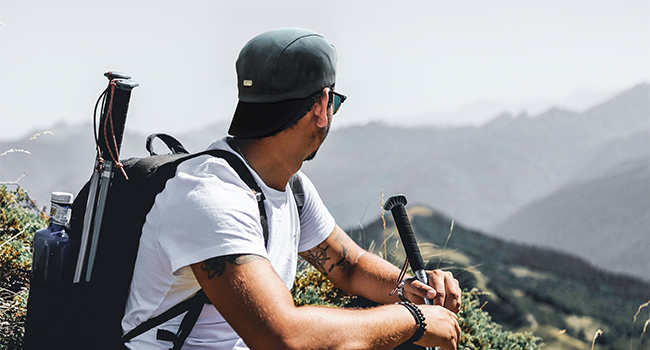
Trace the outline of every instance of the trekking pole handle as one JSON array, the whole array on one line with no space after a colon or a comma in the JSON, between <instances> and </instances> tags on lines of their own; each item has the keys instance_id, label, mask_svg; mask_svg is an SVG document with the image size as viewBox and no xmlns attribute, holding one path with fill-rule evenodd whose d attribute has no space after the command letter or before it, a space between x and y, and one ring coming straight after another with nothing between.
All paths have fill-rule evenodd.
<instances>
[{"instance_id":1,"label":"trekking pole handle","mask_svg":"<svg viewBox=\"0 0 650 350\"><path fill-rule=\"evenodd\" d=\"M131 76L128 75L120 72L110 71L107 72L103 75L109 79L109 80L118 79L131 79Z\"/></svg>"},{"instance_id":2,"label":"trekking pole handle","mask_svg":"<svg viewBox=\"0 0 650 350\"><path fill-rule=\"evenodd\" d=\"M114 152L119 153L121 147L130 99L132 89L140 85L136 81L130 80L130 76L121 73L113 72L108 72L104 74L109 80L109 88L112 84L115 87L107 89L106 101L100 122L100 129L98 142L103 157L106 158L110 153L109 148ZM110 109L111 121L107 120ZM111 135L107 135L104 131L108 132ZM107 123L109 127L106 129Z\"/></svg>"},{"instance_id":3,"label":"trekking pole handle","mask_svg":"<svg viewBox=\"0 0 650 350\"><path fill-rule=\"evenodd\" d=\"M405 196L400 194L392 196L388 199L384 205L384 210L390 210L392 214L408 259L411 265L411 267L417 279L424 284L428 286L428 278L415 236L413 229L405 209L405 205L407 204L407 200ZM432 299L425 299L425 304L432 305Z\"/></svg>"},{"instance_id":4,"label":"trekking pole handle","mask_svg":"<svg viewBox=\"0 0 650 350\"><path fill-rule=\"evenodd\" d=\"M407 256L417 280L428 286L428 278L417 242L415 238L414 232L405 209L407 202L406 196L400 194L389 197L384 206L384 210L390 210L392 214L399 234ZM433 299L424 299L426 305L433 305ZM439 350L439 347L427 347L426 350Z\"/></svg>"},{"instance_id":5,"label":"trekking pole handle","mask_svg":"<svg viewBox=\"0 0 650 350\"><path fill-rule=\"evenodd\" d=\"M384 210L390 210L392 214L409 261L414 272L424 269L424 265L414 233L404 206L407 202L405 195L395 195L388 199L384 206Z\"/></svg>"}]
</instances>

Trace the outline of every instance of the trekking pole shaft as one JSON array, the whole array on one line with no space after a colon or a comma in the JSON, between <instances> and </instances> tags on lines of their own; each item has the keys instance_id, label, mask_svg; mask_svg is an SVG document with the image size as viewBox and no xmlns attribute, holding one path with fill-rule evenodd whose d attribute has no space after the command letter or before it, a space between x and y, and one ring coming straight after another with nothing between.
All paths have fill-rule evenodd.
<instances>
[{"instance_id":1,"label":"trekking pole shaft","mask_svg":"<svg viewBox=\"0 0 650 350\"><path fill-rule=\"evenodd\" d=\"M86 274L86 282L90 282L96 254L103 219L103 215L111 179L113 174L113 162L105 160L101 175L97 200L97 204L95 208L93 226L91 235L92 239L89 252Z\"/></svg>"},{"instance_id":2,"label":"trekking pole shaft","mask_svg":"<svg viewBox=\"0 0 650 350\"><path fill-rule=\"evenodd\" d=\"M96 158L93 174L90 181L89 193L86 205L83 221L81 241L77 262L73 279L73 283L79 283L82 275L89 238L92 221L94 214L97 191L100 177L98 160Z\"/></svg>"}]
</instances>

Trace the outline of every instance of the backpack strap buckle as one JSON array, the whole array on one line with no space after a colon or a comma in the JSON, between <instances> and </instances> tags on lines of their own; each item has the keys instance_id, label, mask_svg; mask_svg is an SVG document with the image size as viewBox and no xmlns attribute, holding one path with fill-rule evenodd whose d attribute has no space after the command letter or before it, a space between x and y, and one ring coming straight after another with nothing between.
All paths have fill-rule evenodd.
<instances>
[{"instance_id":1,"label":"backpack strap buckle","mask_svg":"<svg viewBox=\"0 0 650 350\"><path fill-rule=\"evenodd\" d=\"M266 199L263 193L264 192L258 191L260 192L253 190L253 192L256 198L257 202L261 202L265 200Z\"/></svg>"}]
</instances>

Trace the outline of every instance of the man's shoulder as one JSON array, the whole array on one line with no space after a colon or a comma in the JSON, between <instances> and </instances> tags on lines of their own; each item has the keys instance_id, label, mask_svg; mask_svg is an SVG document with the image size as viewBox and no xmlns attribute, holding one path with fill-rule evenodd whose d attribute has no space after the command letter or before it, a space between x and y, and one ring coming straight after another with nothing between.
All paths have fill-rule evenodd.
<instances>
[{"instance_id":1,"label":"man's shoulder","mask_svg":"<svg viewBox=\"0 0 650 350\"><path fill-rule=\"evenodd\" d=\"M242 170L243 166L234 166L238 164L245 164L245 161L229 147L226 138L213 142L201 155L200 155L187 160L179 164L174 178L190 178L198 182L206 181L215 184L223 183L228 184L233 184L247 188L239 173L246 170ZM229 156L229 160L208 152L211 151L225 151Z\"/></svg>"}]
</instances>

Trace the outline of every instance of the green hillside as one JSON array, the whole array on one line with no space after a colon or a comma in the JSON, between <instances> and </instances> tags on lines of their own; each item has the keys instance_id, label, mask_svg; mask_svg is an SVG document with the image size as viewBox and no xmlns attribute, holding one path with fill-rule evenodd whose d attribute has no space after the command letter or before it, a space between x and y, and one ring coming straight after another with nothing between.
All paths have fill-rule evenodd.
<instances>
[{"instance_id":1,"label":"green hillside","mask_svg":"<svg viewBox=\"0 0 650 350\"><path fill-rule=\"evenodd\" d=\"M557 251L508 242L455 224L450 237L451 220L424 207L413 207L408 210L424 258L430 268L440 267L451 271L457 276L463 289L478 288L488 294L482 296L483 310L487 311L495 321L512 331L530 331L543 338L547 349L590 349L595 332L603 330L596 340L596 349L631 349L650 349L649 334L642 335L644 323L650 318L650 307L643 308L634 323L634 317L640 306L650 300L650 284L632 277L617 275L597 269L582 259ZM390 213L385 213L386 231L380 219L365 227L348 230L349 234L360 244L398 264L405 258ZM386 235L386 248L382 243ZM449 236L446 249L442 249Z\"/></svg>"}]
</instances>

